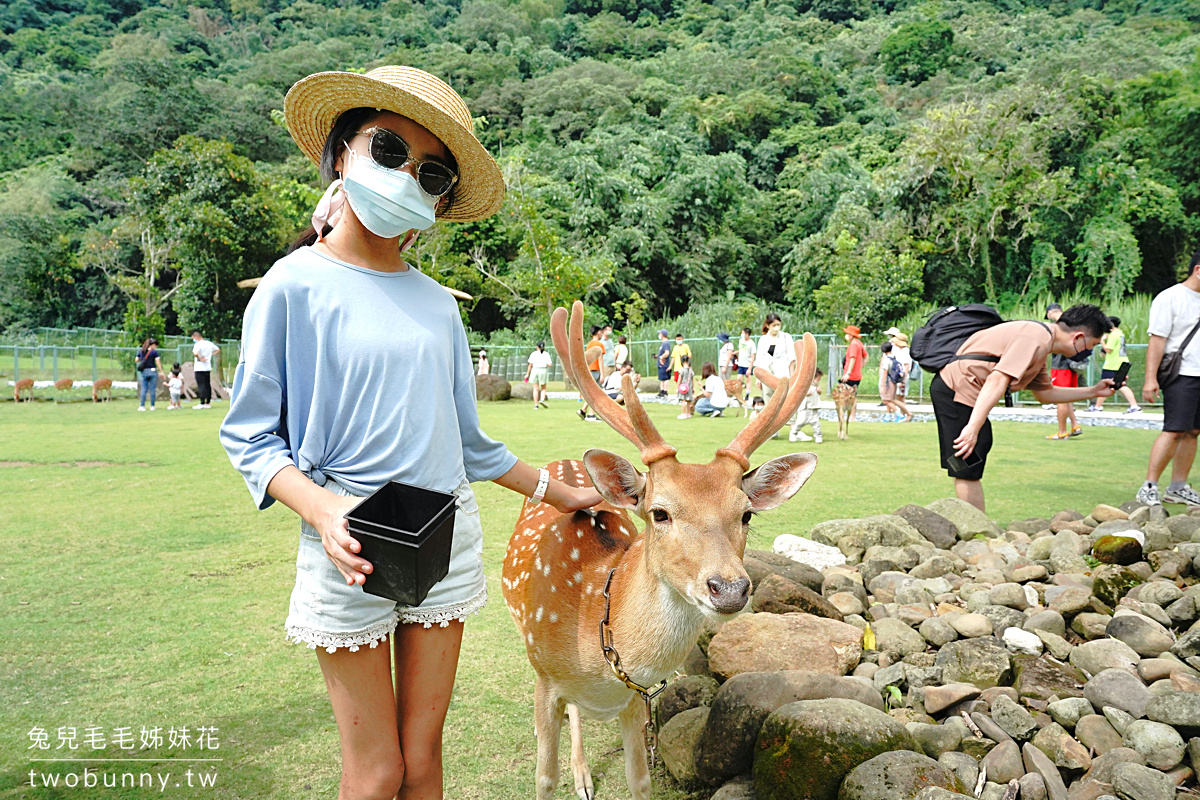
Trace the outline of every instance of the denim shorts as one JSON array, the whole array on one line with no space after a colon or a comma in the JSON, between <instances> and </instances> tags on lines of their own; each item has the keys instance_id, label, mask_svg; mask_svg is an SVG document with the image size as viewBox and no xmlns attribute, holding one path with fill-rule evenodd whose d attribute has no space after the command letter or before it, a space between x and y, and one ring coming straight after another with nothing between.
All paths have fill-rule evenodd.
<instances>
[{"instance_id":1,"label":"denim shorts","mask_svg":"<svg viewBox=\"0 0 1200 800\"><path fill-rule=\"evenodd\" d=\"M393 633L398 623L422 623L427 629L435 623L445 627L453 620L462 621L483 608L487 600L486 584L482 564L482 532L478 504L469 483L463 482L454 492L458 499L449 572L446 578L434 585L421 605L413 607L367 593L358 585L349 585L327 555L316 530L302 521L299 540L296 583L292 593L285 626L288 638L314 649L319 646L332 653L341 646L353 652L363 645L375 647ZM324 487L343 496L356 495L332 479Z\"/></svg>"}]
</instances>

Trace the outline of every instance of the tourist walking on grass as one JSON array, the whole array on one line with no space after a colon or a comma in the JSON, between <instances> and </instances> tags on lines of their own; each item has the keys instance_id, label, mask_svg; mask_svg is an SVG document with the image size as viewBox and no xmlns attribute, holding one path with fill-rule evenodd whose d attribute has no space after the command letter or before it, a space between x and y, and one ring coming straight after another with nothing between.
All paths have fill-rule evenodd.
<instances>
[{"instance_id":1,"label":"tourist walking on grass","mask_svg":"<svg viewBox=\"0 0 1200 800\"><path fill-rule=\"evenodd\" d=\"M719 332L716 338L719 343L718 360L718 366L717 366L719 377L723 380L730 378L732 373L732 366L735 359L735 349L733 344L730 340L729 334L723 332Z\"/></svg>"},{"instance_id":2,"label":"tourist walking on grass","mask_svg":"<svg viewBox=\"0 0 1200 800\"><path fill-rule=\"evenodd\" d=\"M1161 388L1163 407L1163 429L1152 445L1145 485L1137 492L1137 499L1148 505L1160 505L1163 501L1200 506L1200 495L1186 482L1195 458L1200 427L1200 338L1196 335L1200 325L1200 250L1191 258L1186 279L1158 294L1152 302L1148 327L1150 338L1146 356L1146 372L1142 395L1143 402L1154 403ZM1171 463L1171 481L1165 492L1160 491L1158 482L1168 463Z\"/></svg>"},{"instance_id":3,"label":"tourist walking on grass","mask_svg":"<svg viewBox=\"0 0 1200 800\"><path fill-rule=\"evenodd\" d=\"M596 490L571 488L524 464L479 428L471 353L455 300L442 286L405 261L403 251L436 220L473 221L495 214L504 199L504 182L498 166L472 134L472 118L459 96L444 82L414 68L385 66L364 74L329 72L312 75L294 85L284 101L288 131L331 184L313 215L314 229L268 271L247 306L230 409L219 436L259 509L280 501L302 516L296 573L286 626L288 637L316 650L338 728L342 766L339 798L440 798L442 794L442 729L452 693L465 620L486 603L479 508L469 482L488 480L568 513L600 502ZM417 608L363 592L363 584L375 567L364 560L343 516L360 500L393 479L458 496L449 573Z\"/></svg>"},{"instance_id":4,"label":"tourist walking on grass","mask_svg":"<svg viewBox=\"0 0 1200 800\"><path fill-rule=\"evenodd\" d=\"M905 378L904 367L895 355L895 346L889 341L881 344L881 368L884 374L884 385L881 397L889 413L884 418L884 422L906 422L911 421L912 415L908 410L904 402L904 397L900 390Z\"/></svg>"},{"instance_id":5,"label":"tourist walking on grass","mask_svg":"<svg viewBox=\"0 0 1200 800\"><path fill-rule=\"evenodd\" d=\"M690 355L682 355L679 365L679 370L674 374L677 385L677 396L682 410L677 419L684 419L690 418L695 397L694 372L690 366Z\"/></svg>"},{"instance_id":6,"label":"tourist walking on grass","mask_svg":"<svg viewBox=\"0 0 1200 800\"><path fill-rule=\"evenodd\" d=\"M756 344L752 337L752 330L748 327L744 327L737 344L737 374L742 377L745 382L746 388L744 399L748 399L752 394L754 360L756 352Z\"/></svg>"},{"instance_id":7,"label":"tourist walking on grass","mask_svg":"<svg viewBox=\"0 0 1200 800\"><path fill-rule=\"evenodd\" d=\"M1101 342L1100 351L1104 357L1101 378L1114 378L1123 365L1131 362L1127 354L1125 333L1120 329L1121 321L1118 317L1110 316L1109 320L1113 327ZM1126 381L1117 390L1127 402L1129 407L1123 414L1133 414L1141 411L1134 394ZM1097 398L1087 410L1091 412L1102 411L1106 398Z\"/></svg>"},{"instance_id":8,"label":"tourist walking on grass","mask_svg":"<svg viewBox=\"0 0 1200 800\"><path fill-rule=\"evenodd\" d=\"M911 355L907 334L897 331L889 341L893 345L891 354L901 367L900 374L901 380L896 386L895 398L898 406L905 416L901 421L907 422L912 420L913 416L908 410L905 401L907 397L907 386L914 367L914 361Z\"/></svg>"},{"instance_id":9,"label":"tourist walking on grass","mask_svg":"<svg viewBox=\"0 0 1200 800\"><path fill-rule=\"evenodd\" d=\"M681 333L675 334L675 343L671 350L671 367L674 380L677 385L677 392L680 381L680 373L682 370L683 361L685 357L690 361L692 354L690 347L685 341Z\"/></svg>"},{"instance_id":10,"label":"tourist walking on grass","mask_svg":"<svg viewBox=\"0 0 1200 800\"><path fill-rule=\"evenodd\" d=\"M1050 377L1053 385L1062 388L1075 388L1079 386L1079 373L1086 369L1086 361L1091 353L1091 348L1074 355L1051 354ZM1083 431L1075 414L1073 403L1058 403L1056 406L1058 429L1057 433L1045 436L1050 440L1065 440L1071 437L1081 435ZM1063 310L1059 304L1053 303L1047 307L1046 318L1054 323L1062 316Z\"/></svg>"},{"instance_id":11,"label":"tourist walking on grass","mask_svg":"<svg viewBox=\"0 0 1200 800\"><path fill-rule=\"evenodd\" d=\"M930 393L937 422L942 466L955 481L955 495L985 511L985 502L981 482L993 440L988 414L1008 392L1029 389L1040 403L1062 403L1112 394L1112 381L1103 379L1093 387L1071 388L1053 386L1046 368L1046 356L1053 353L1070 357L1094 348L1109 328L1108 317L1095 305L1077 305L1063 313L1055 324L1032 321L1011 321L988 327L970 336L957 350L958 357L947 364L931 382Z\"/></svg>"},{"instance_id":12,"label":"tourist walking on grass","mask_svg":"<svg viewBox=\"0 0 1200 800\"><path fill-rule=\"evenodd\" d=\"M789 442L813 442L819 444L823 442L819 415L820 385L823 374L822 370L816 369L811 383L804 398L799 407L789 433ZM811 427L814 435L810 436L801 429L806 425Z\"/></svg>"},{"instance_id":13,"label":"tourist walking on grass","mask_svg":"<svg viewBox=\"0 0 1200 800\"><path fill-rule=\"evenodd\" d=\"M193 371L197 386L198 402L193 409L211 409L212 390L211 385L211 378L216 357L220 353L220 348L212 342L204 339L199 330L192 330L191 335L193 342Z\"/></svg>"},{"instance_id":14,"label":"tourist walking on grass","mask_svg":"<svg viewBox=\"0 0 1200 800\"><path fill-rule=\"evenodd\" d=\"M481 376L490 374L490 362L486 350L480 349L478 358L477 375Z\"/></svg>"},{"instance_id":15,"label":"tourist walking on grass","mask_svg":"<svg viewBox=\"0 0 1200 800\"><path fill-rule=\"evenodd\" d=\"M538 341L535 349L530 355L527 361L527 369L525 381L532 384L533 392L533 405L535 410L540 407L548 409L547 396L547 388L550 370L553 364L552 356L546 349L544 341Z\"/></svg>"},{"instance_id":16,"label":"tourist walking on grass","mask_svg":"<svg viewBox=\"0 0 1200 800\"><path fill-rule=\"evenodd\" d=\"M627 342L627 338L624 334L618 337L614 355L614 362L618 368L630 360L629 355L629 350Z\"/></svg>"},{"instance_id":17,"label":"tourist walking on grass","mask_svg":"<svg viewBox=\"0 0 1200 800\"><path fill-rule=\"evenodd\" d=\"M658 332L660 342L660 346L656 355L657 375L660 384L658 394L659 399L668 396L668 386L671 376L670 356L671 348L668 331L661 328Z\"/></svg>"},{"instance_id":18,"label":"tourist walking on grass","mask_svg":"<svg viewBox=\"0 0 1200 800\"><path fill-rule=\"evenodd\" d=\"M843 372L840 382L850 386L854 392L848 414L848 418L851 422L855 420L858 393L867 359L867 351L861 340L861 331L859 327L854 325L848 325L842 329L847 345L846 353L843 362Z\"/></svg>"},{"instance_id":19,"label":"tourist walking on grass","mask_svg":"<svg viewBox=\"0 0 1200 800\"><path fill-rule=\"evenodd\" d=\"M138 350L136 356L136 368L138 376L139 400L139 406L138 411L146 411L147 399L149 402L149 410L154 412L158 383L158 375L163 372L163 367L158 349L158 341L151 336L145 340Z\"/></svg>"}]
</instances>

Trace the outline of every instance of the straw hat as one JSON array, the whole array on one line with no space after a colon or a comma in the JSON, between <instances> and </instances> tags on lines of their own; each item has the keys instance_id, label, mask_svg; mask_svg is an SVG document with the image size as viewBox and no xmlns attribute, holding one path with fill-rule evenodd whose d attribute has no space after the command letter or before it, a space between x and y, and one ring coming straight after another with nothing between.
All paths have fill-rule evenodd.
<instances>
[{"instance_id":1,"label":"straw hat","mask_svg":"<svg viewBox=\"0 0 1200 800\"><path fill-rule=\"evenodd\" d=\"M324 72L310 75L294 84L286 96L285 111L288 130L303 152L319 167L325 142L337 118L350 108L367 107L390 111L410 119L428 130L446 145L456 160L460 177L453 194L454 201L448 210L438 212L439 219L455 221L472 221L489 217L500 208L506 190L498 165L473 134L472 118L463 100L450 86L427 72L407 66L383 66L366 73Z\"/></svg>"},{"instance_id":2,"label":"straw hat","mask_svg":"<svg viewBox=\"0 0 1200 800\"><path fill-rule=\"evenodd\" d=\"M907 335L903 333L899 333L890 338L892 343L901 347L908 347L909 341Z\"/></svg>"}]
</instances>

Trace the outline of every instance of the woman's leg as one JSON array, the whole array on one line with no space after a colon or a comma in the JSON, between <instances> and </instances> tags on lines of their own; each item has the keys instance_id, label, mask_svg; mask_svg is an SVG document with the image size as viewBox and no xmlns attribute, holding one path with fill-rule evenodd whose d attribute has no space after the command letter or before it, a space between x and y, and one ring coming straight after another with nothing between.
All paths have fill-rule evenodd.
<instances>
[{"instance_id":1,"label":"woman's leg","mask_svg":"<svg viewBox=\"0 0 1200 800\"><path fill-rule=\"evenodd\" d=\"M397 732L395 691L393 687L389 643L385 640L374 648L362 647L354 653L343 647L330 654L318 646L317 652L338 727L342 762L342 772L338 800L393 800L406 775Z\"/></svg>"},{"instance_id":2,"label":"woman's leg","mask_svg":"<svg viewBox=\"0 0 1200 800\"><path fill-rule=\"evenodd\" d=\"M464 627L461 621L453 621L446 627L435 626L426 628L419 624L401 624L393 637L396 665L396 704L400 745L404 767L404 779L397 796L398 800L442 800L443 790L442 738L444 724L453 689Z\"/></svg>"}]
</instances>

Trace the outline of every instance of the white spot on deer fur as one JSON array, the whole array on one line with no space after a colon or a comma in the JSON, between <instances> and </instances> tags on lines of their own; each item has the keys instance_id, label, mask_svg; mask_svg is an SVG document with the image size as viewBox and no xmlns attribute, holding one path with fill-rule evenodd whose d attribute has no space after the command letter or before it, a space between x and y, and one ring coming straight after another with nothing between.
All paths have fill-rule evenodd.
<instances>
[{"instance_id":1,"label":"white spot on deer fur","mask_svg":"<svg viewBox=\"0 0 1200 800\"><path fill-rule=\"evenodd\" d=\"M554 623L558 621L558 614L555 612L551 612L548 618L550 623Z\"/></svg>"},{"instance_id":2,"label":"white spot on deer fur","mask_svg":"<svg viewBox=\"0 0 1200 800\"><path fill-rule=\"evenodd\" d=\"M535 621L540 622L543 616L543 607L540 605L535 613Z\"/></svg>"},{"instance_id":3,"label":"white spot on deer fur","mask_svg":"<svg viewBox=\"0 0 1200 800\"><path fill-rule=\"evenodd\" d=\"M546 564L542 569L543 574L544 576L548 576L550 574L551 568L549 564Z\"/></svg>"},{"instance_id":4,"label":"white spot on deer fur","mask_svg":"<svg viewBox=\"0 0 1200 800\"><path fill-rule=\"evenodd\" d=\"M580 557L580 550L576 547L571 550L570 554L570 558L577 561Z\"/></svg>"},{"instance_id":5,"label":"white spot on deer fur","mask_svg":"<svg viewBox=\"0 0 1200 800\"><path fill-rule=\"evenodd\" d=\"M577 529L576 533L578 538L582 538L583 534L581 529Z\"/></svg>"},{"instance_id":6,"label":"white spot on deer fur","mask_svg":"<svg viewBox=\"0 0 1200 800\"><path fill-rule=\"evenodd\" d=\"M576 571L574 575L574 580L577 582L581 582L583 576L581 571Z\"/></svg>"},{"instance_id":7,"label":"white spot on deer fur","mask_svg":"<svg viewBox=\"0 0 1200 800\"><path fill-rule=\"evenodd\" d=\"M528 633L530 634L527 634L527 641L529 645L533 645L533 638L532 633Z\"/></svg>"},{"instance_id":8,"label":"white spot on deer fur","mask_svg":"<svg viewBox=\"0 0 1200 800\"><path fill-rule=\"evenodd\" d=\"M535 559L535 569L541 570L542 566L541 560L539 554Z\"/></svg>"}]
</instances>

